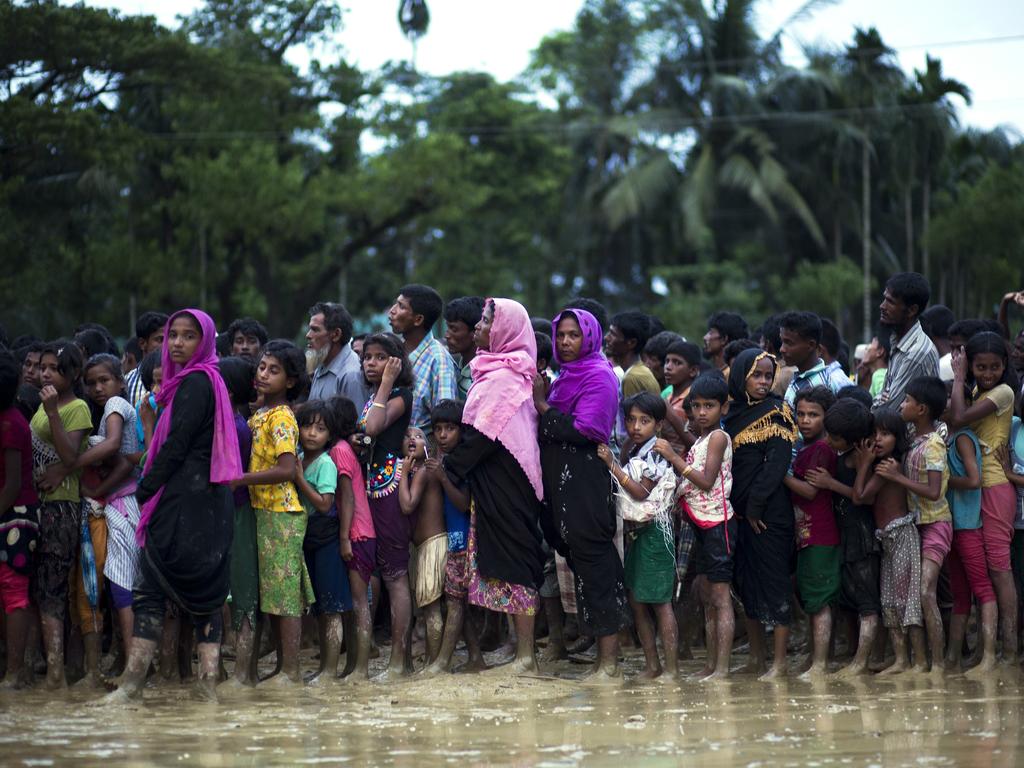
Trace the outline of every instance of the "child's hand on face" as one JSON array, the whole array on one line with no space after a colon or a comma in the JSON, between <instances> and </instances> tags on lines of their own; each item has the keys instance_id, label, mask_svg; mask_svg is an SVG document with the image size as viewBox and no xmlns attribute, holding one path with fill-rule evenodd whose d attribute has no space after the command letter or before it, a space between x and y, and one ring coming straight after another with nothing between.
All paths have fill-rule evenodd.
<instances>
[{"instance_id":1,"label":"child's hand on face","mask_svg":"<svg viewBox=\"0 0 1024 768\"><path fill-rule=\"evenodd\" d=\"M386 381L390 384L393 384L400 374L402 369L402 360L397 357L389 357L384 369L382 376L382 381Z\"/></svg>"},{"instance_id":2,"label":"child's hand on face","mask_svg":"<svg viewBox=\"0 0 1024 768\"><path fill-rule=\"evenodd\" d=\"M855 456L858 466L867 466L871 464L874 459L874 442L873 438L866 438L857 444L855 451Z\"/></svg>"},{"instance_id":3,"label":"child's hand on face","mask_svg":"<svg viewBox=\"0 0 1024 768\"><path fill-rule=\"evenodd\" d=\"M655 443L653 450L663 457L670 460L677 455L671 444L663 438L659 438Z\"/></svg>"},{"instance_id":4,"label":"child's hand on face","mask_svg":"<svg viewBox=\"0 0 1024 768\"><path fill-rule=\"evenodd\" d=\"M832 477L826 469L819 467L815 467L806 472L804 478L809 484L816 488L826 489L829 488Z\"/></svg>"},{"instance_id":5,"label":"child's hand on face","mask_svg":"<svg viewBox=\"0 0 1024 768\"><path fill-rule=\"evenodd\" d=\"M951 355L951 365L954 375L954 381L961 384L966 380L966 360L962 349L957 348L952 350Z\"/></svg>"},{"instance_id":6,"label":"child's hand on face","mask_svg":"<svg viewBox=\"0 0 1024 768\"><path fill-rule=\"evenodd\" d=\"M902 474L899 462L890 457L880 462L876 468L876 473L887 479L894 479Z\"/></svg>"},{"instance_id":7,"label":"child's hand on face","mask_svg":"<svg viewBox=\"0 0 1024 768\"><path fill-rule=\"evenodd\" d=\"M614 456L609 446L604 444L602 444L597 446L597 455L604 463L610 467L612 467L614 462Z\"/></svg>"},{"instance_id":8,"label":"child's hand on face","mask_svg":"<svg viewBox=\"0 0 1024 768\"><path fill-rule=\"evenodd\" d=\"M57 404L58 400L58 394L54 386L50 385L45 385L40 392L40 397L45 413L52 415L58 412Z\"/></svg>"},{"instance_id":9,"label":"child's hand on face","mask_svg":"<svg viewBox=\"0 0 1024 768\"><path fill-rule=\"evenodd\" d=\"M153 408L152 403L149 397L146 397L142 402L139 409L139 415L140 419L143 423L144 427L147 426L151 429L155 429L155 425L157 420L157 415Z\"/></svg>"}]
</instances>

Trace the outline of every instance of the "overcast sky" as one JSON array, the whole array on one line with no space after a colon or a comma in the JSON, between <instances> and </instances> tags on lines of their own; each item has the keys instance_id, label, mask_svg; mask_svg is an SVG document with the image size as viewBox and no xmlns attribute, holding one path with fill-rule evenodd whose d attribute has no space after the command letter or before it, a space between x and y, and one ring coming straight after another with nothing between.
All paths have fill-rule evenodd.
<instances>
[{"instance_id":1,"label":"overcast sky","mask_svg":"<svg viewBox=\"0 0 1024 768\"><path fill-rule=\"evenodd\" d=\"M964 81L973 91L974 105L960 110L963 123L985 128L1005 125L1024 132L1024 79L1020 75L1024 54L1024 1L1016 0L847 0L823 7L810 18L787 28L784 39L787 58L800 64L799 42L839 45L850 40L855 26L876 26L887 43L898 51L900 63L908 72L924 66L926 52L942 59L945 75ZM582 0L427 0L432 15L429 33L418 43L417 68L429 73L442 74L462 70L486 70L503 80L513 78L527 66L530 52L547 33L571 27ZM348 59L364 69L372 69L386 61L410 58L411 48L397 24L398 0L344 0L344 26L337 39ZM92 0L89 5L116 8L124 12L154 14L163 24L175 27L177 14L186 14L202 4L196 0ZM759 7L761 33L773 34L802 4L802 0L763 0Z\"/></svg>"}]
</instances>

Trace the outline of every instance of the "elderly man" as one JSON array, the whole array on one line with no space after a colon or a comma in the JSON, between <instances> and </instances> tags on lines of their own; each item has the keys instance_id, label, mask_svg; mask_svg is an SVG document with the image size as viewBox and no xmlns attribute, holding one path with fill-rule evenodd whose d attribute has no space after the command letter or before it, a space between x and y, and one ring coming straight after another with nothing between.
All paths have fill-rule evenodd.
<instances>
[{"instance_id":1,"label":"elderly man","mask_svg":"<svg viewBox=\"0 0 1024 768\"><path fill-rule=\"evenodd\" d=\"M328 399L336 395L343 395L361 408L369 397L359 358L350 345L353 328L353 319L342 304L321 302L314 305L309 311L310 319L306 336L307 344L306 356L308 369L312 377L309 400Z\"/></svg>"}]
</instances>

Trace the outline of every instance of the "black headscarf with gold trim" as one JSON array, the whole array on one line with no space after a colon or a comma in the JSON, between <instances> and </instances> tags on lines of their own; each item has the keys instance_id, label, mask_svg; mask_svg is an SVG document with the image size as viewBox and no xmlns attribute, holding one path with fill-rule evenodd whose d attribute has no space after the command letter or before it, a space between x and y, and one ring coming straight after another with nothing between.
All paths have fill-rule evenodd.
<instances>
[{"instance_id":1,"label":"black headscarf with gold trim","mask_svg":"<svg viewBox=\"0 0 1024 768\"><path fill-rule=\"evenodd\" d=\"M772 361L773 369L777 374L778 364L773 355L758 349L743 350L733 361L728 380L730 400L728 412L723 421L723 426L732 439L734 448L750 442L761 442L773 437L780 437L792 443L797 440L797 428L790 409L783 399L771 392L762 400L752 400L746 390L746 383L758 363L765 358Z\"/></svg>"}]
</instances>

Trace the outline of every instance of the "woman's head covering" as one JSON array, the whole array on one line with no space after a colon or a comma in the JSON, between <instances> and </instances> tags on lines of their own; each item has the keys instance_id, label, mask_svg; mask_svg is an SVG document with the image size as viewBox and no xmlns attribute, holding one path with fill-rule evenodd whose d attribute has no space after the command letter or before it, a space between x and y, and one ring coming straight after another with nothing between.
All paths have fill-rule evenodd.
<instances>
[{"instance_id":1,"label":"woman's head covering","mask_svg":"<svg viewBox=\"0 0 1024 768\"><path fill-rule=\"evenodd\" d=\"M529 316L524 307L513 299L487 299L494 304L494 312L488 351L479 349L470 364L473 381L463 413L463 422L472 426L490 439L498 441L515 457L534 489L538 499L543 499L543 487L541 475L536 410L532 401L533 380L537 373L536 340Z\"/></svg>"},{"instance_id":2,"label":"woman's head covering","mask_svg":"<svg viewBox=\"0 0 1024 768\"><path fill-rule=\"evenodd\" d=\"M796 440L796 427L788 406L780 397L770 392L763 400L752 400L746 390L746 384L760 360L769 359L772 363L774 373L778 371L778 364L774 356L759 349L743 350L732 362L728 379L728 385L730 398L729 409L723 420L723 425L736 446L745 442L756 441L777 435L792 442ZM736 440L738 436L753 426L757 427L750 434L751 440Z\"/></svg>"},{"instance_id":3,"label":"woman's head covering","mask_svg":"<svg viewBox=\"0 0 1024 768\"><path fill-rule=\"evenodd\" d=\"M549 392L548 401L550 406L573 418L574 425L581 434L597 443L607 443L611 435L618 407L619 383L610 363L601 353L603 338L600 325L592 313L579 309L566 309L552 320L554 357L561 369ZM564 317L575 317L583 334L579 358L565 363L559 357L557 341L557 326Z\"/></svg>"},{"instance_id":4,"label":"woman's head covering","mask_svg":"<svg viewBox=\"0 0 1024 768\"><path fill-rule=\"evenodd\" d=\"M163 408L147 452L144 474L148 472L170 432L175 394L185 377L190 374L200 372L209 378L215 400L214 432L210 473L210 483L225 484L241 477L242 470L232 407L229 395L220 375L215 347L217 334L215 324L210 316L198 309L183 309L172 314L166 323L161 355L163 382L156 398L158 404ZM192 358L183 367L171 359L169 347L169 331L174 320L184 314L192 315L200 327L203 336ZM163 486L143 504L136 534L137 543L144 547L147 523L158 505L163 491Z\"/></svg>"}]
</instances>

